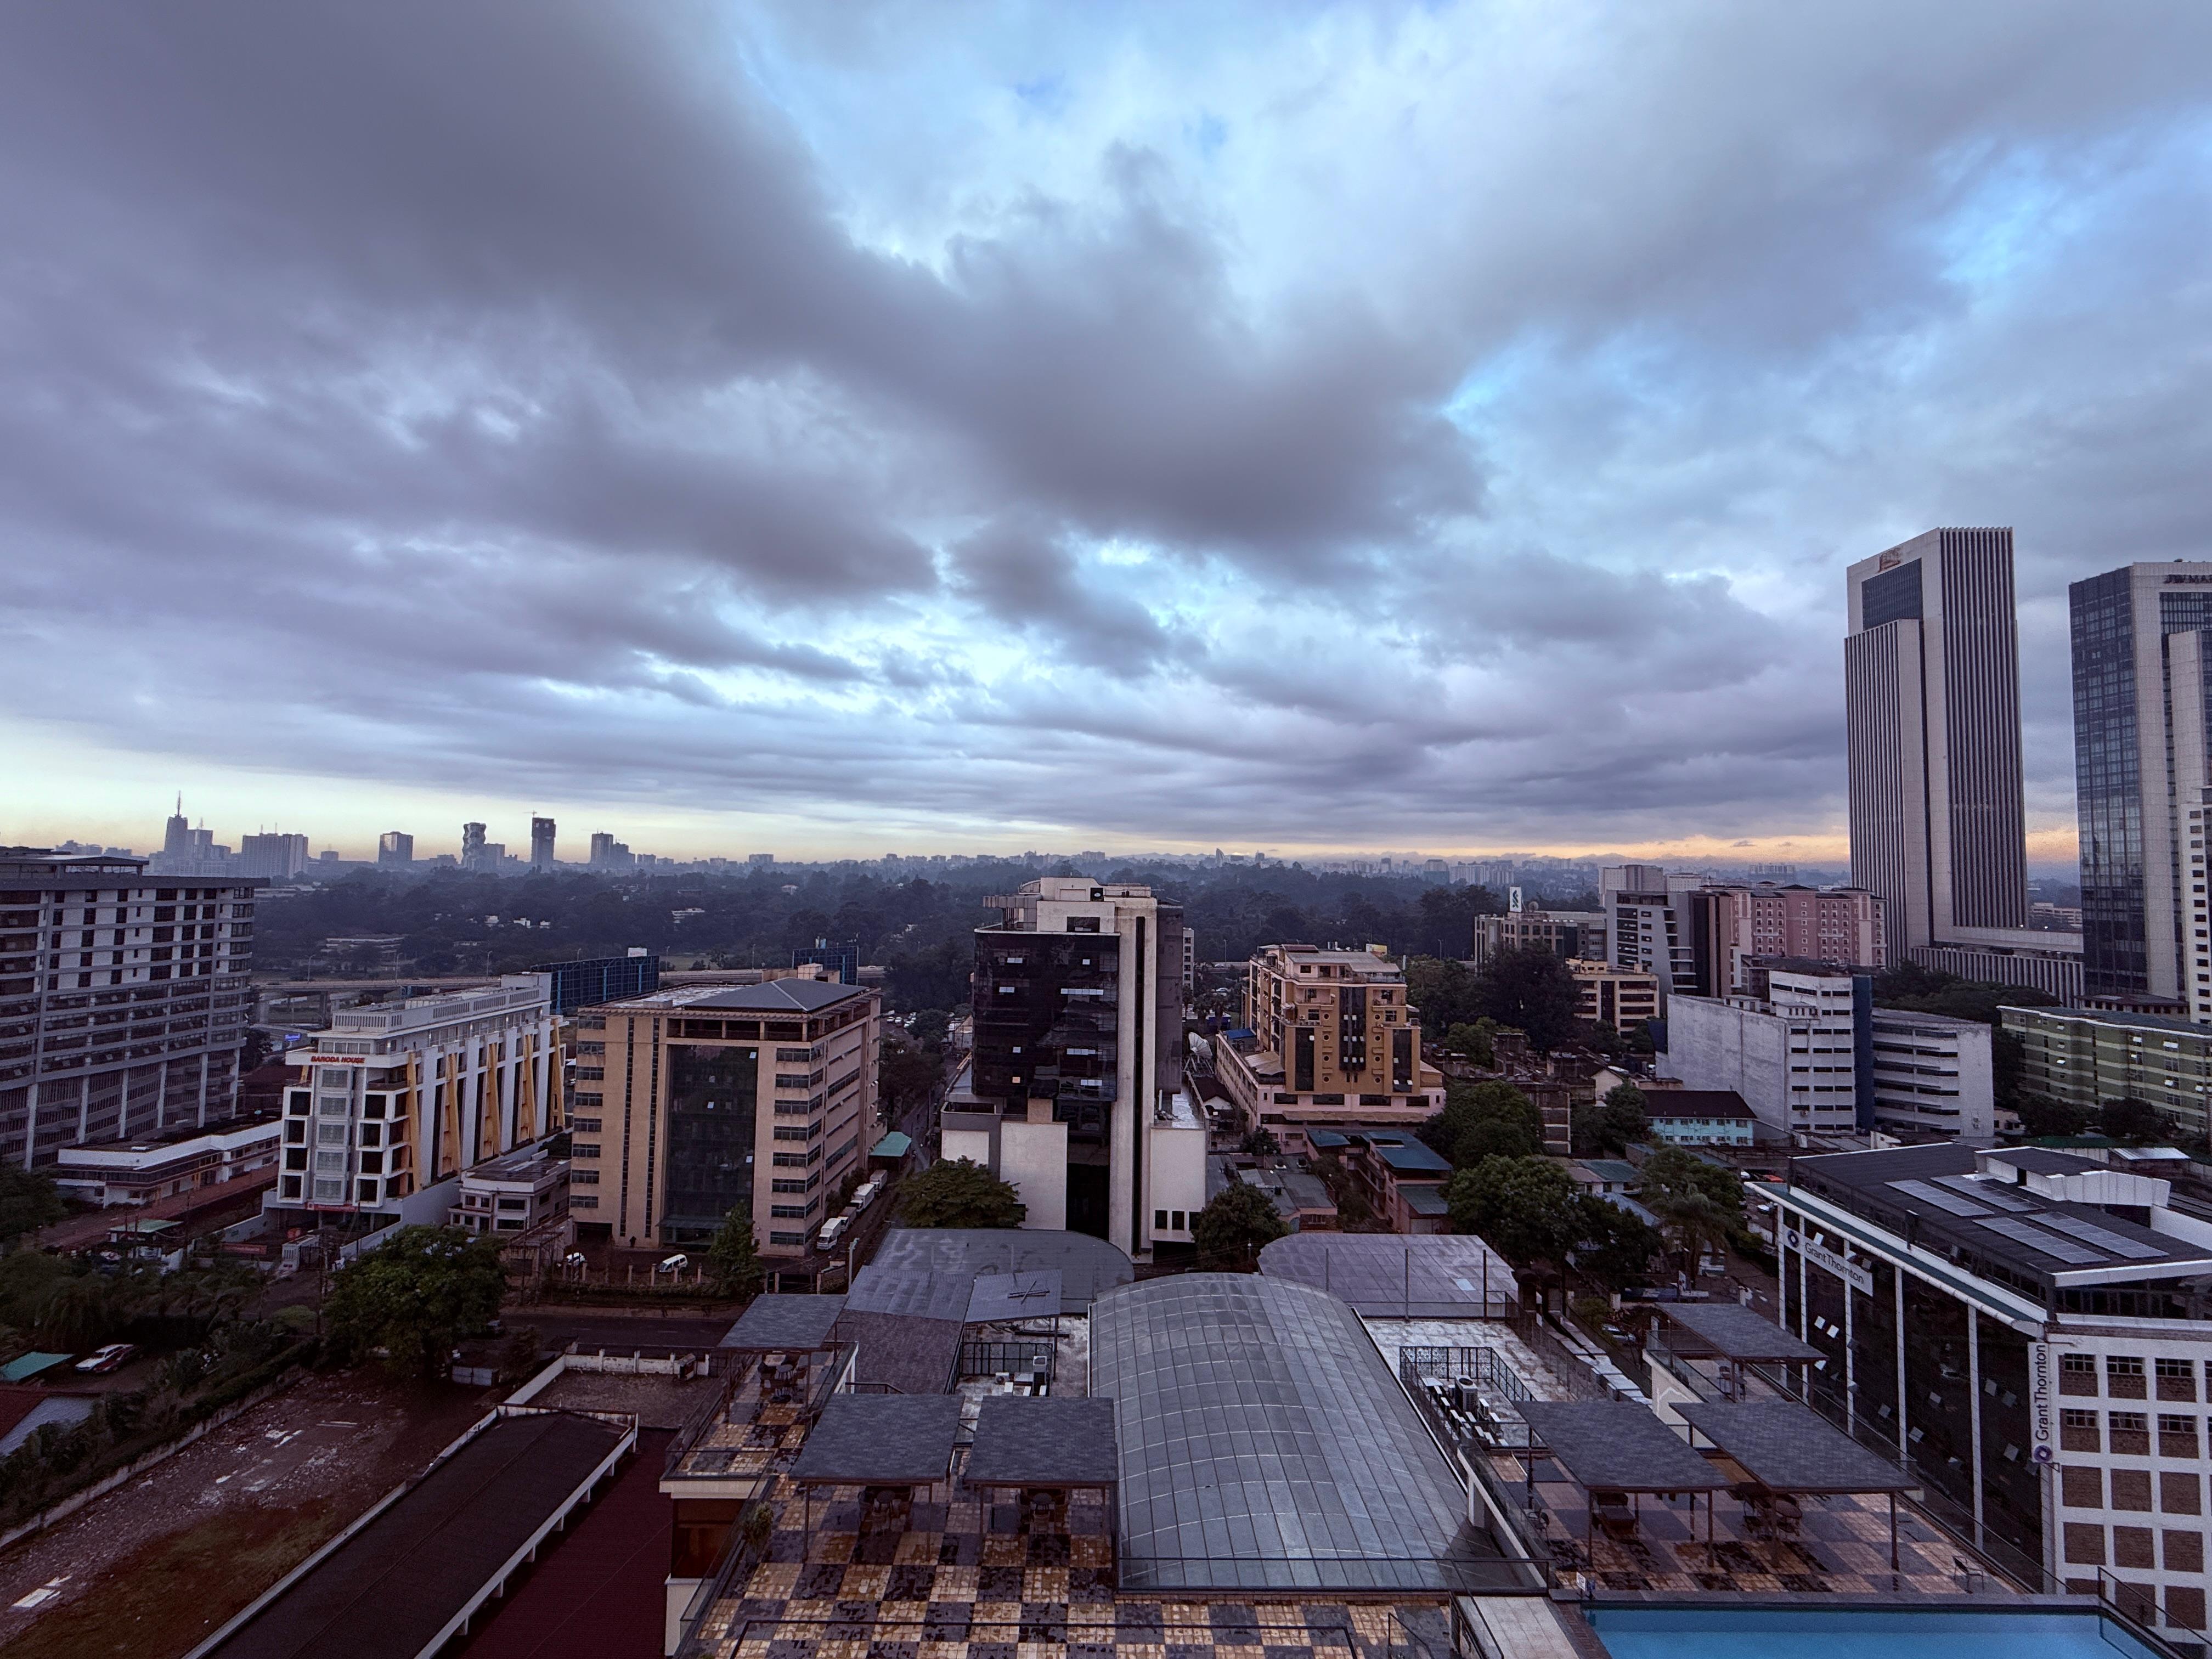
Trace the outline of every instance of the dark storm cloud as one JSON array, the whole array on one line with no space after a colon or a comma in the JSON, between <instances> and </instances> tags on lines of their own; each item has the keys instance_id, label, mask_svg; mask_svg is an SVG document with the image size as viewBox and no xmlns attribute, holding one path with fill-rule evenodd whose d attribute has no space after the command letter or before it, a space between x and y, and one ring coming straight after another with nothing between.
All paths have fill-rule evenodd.
<instances>
[{"instance_id":1,"label":"dark storm cloud","mask_svg":"<svg viewBox=\"0 0 2212 1659\"><path fill-rule=\"evenodd\" d=\"M272 737L343 776L836 817L856 798L895 800L907 822L1003 823L1006 803L1104 834L1374 843L1821 829L1837 810L1840 564L1934 521L2018 522L2029 616L2088 567L2206 549L2206 20L1992 5L1944 12L1603 14L1533 33L1447 9L1209 20L1229 46L1135 40L1165 91L1103 117L1086 73L1118 20L1020 14L1065 94L1023 115L1037 155L949 138L940 117L994 95L945 22L891 11L776 27L759 12L545 3L276 7L25 7L0 24L0 627L14 714L73 722L92 748L240 760ZM2031 749L2063 720L2048 654L2030 656ZM871 190L937 167L931 218ZM838 76L860 118L827 130L802 106Z\"/></svg>"}]
</instances>

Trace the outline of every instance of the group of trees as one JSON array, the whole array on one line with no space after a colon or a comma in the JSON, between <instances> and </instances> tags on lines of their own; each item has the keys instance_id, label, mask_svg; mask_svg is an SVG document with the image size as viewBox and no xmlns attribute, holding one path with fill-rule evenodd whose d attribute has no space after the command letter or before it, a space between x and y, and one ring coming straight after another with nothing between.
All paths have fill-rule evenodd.
<instances>
[{"instance_id":1,"label":"group of trees","mask_svg":"<svg viewBox=\"0 0 2212 1659\"><path fill-rule=\"evenodd\" d=\"M1477 1234L1516 1267L1541 1282L1564 1280L1571 1272L1613 1292L1644 1279L1662 1249L1673 1249L1692 1275L1705 1251L1741 1233L1742 1185L1735 1172L1674 1147L1654 1152L1641 1170L1634 1196L1662 1223L1658 1231L1621 1206L1577 1188L1563 1164L1544 1157L1491 1155L1456 1171L1443 1188L1455 1231Z\"/></svg>"},{"instance_id":2,"label":"group of trees","mask_svg":"<svg viewBox=\"0 0 2212 1659\"><path fill-rule=\"evenodd\" d=\"M1409 1000L1419 1011L1425 1030L1479 1066L1493 1066L1492 1042L1498 1031L1508 1028L1525 1034L1533 1048L1544 1052L1572 1043L1620 1041L1579 1019L1579 990L1565 959L1545 949L1502 950L1477 970L1457 960L1417 957L1408 962L1406 971Z\"/></svg>"},{"instance_id":3,"label":"group of trees","mask_svg":"<svg viewBox=\"0 0 2212 1659\"><path fill-rule=\"evenodd\" d=\"M1624 1083L1609 1091L1602 1099L1573 1108L1571 1117L1571 1146L1575 1157L1621 1157L1629 1146L1644 1139L1650 1133L1647 1097L1634 1084Z\"/></svg>"},{"instance_id":4,"label":"group of trees","mask_svg":"<svg viewBox=\"0 0 2212 1659\"><path fill-rule=\"evenodd\" d=\"M403 1226L383 1247L362 1254L334 1274L323 1309L327 1352L342 1362L357 1363L374 1357L399 1375L428 1378L444 1371L458 1341L489 1330L495 1319L505 1288L505 1275L495 1239L450 1226Z\"/></svg>"},{"instance_id":5,"label":"group of trees","mask_svg":"<svg viewBox=\"0 0 2212 1659\"><path fill-rule=\"evenodd\" d=\"M1448 1083L1445 1108L1425 1123L1419 1133L1424 1141L1458 1168L1468 1167L1492 1155L1514 1158L1540 1155L1545 1150L1541 1115L1525 1094L1510 1084L1495 1080L1469 1085L1455 1079Z\"/></svg>"}]
</instances>

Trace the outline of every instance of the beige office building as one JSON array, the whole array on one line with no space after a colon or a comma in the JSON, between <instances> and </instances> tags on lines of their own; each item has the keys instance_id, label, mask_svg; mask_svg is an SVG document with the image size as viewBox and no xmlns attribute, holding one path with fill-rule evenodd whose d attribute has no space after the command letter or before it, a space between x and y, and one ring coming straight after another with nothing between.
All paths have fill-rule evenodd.
<instances>
[{"instance_id":1,"label":"beige office building","mask_svg":"<svg viewBox=\"0 0 2212 1659\"><path fill-rule=\"evenodd\" d=\"M876 1097L881 1001L875 989L792 977L755 986L690 985L579 1011L568 1205L580 1234L645 1249L708 1241L732 1209L750 1208L757 1246L766 1257L804 1256L846 1179L860 1170L879 1128Z\"/></svg>"},{"instance_id":2,"label":"beige office building","mask_svg":"<svg viewBox=\"0 0 2212 1659\"><path fill-rule=\"evenodd\" d=\"M1243 1006L1248 1037L1231 1034L1218 1047L1218 1073L1249 1125L1345 1122L1382 1124L1419 1121L1443 1108L1443 1074L1421 1061L1419 1012L1409 1004L1403 974L1377 946L1358 951L1291 944L1265 946L1249 961Z\"/></svg>"}]
</instances>

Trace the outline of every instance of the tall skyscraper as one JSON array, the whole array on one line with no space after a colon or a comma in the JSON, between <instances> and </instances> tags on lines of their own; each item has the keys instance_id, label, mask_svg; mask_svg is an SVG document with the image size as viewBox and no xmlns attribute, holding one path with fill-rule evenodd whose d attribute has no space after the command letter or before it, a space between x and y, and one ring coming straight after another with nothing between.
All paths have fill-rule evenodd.
<instances>
[{"instance_id":1,"label":"tall skyscraper","mask_svg":"<svg viewBox=\"0 0 2212 1659\"><path fill-rule=\"evenodd\" d=\"M307 838L304 835L277 832L244 835L236 860L240 874L279 881L289 880L304 871L308 860Z\"/></svg>"},{"instance_id":2,"label":"tall skyscraper","mask_svg":"<svg viewBox=\"0 0 2212 1659\"><path fill-rule=\"evenodd\" d=\"M413 863L413 842L411 833L395 831L383 832L380 836L377 863L384 866L408 866Z\"/></svg>"},{"instance_id":3,"label":"tall skyscraper","mask_svg":"<svg viewBox=\"0 0 2212 1659\"><path fill-rule=\"evenodd\" d=\"M466 869L477 869L486 863L486 827L482 822L469 822L464 823L460 857L461 866Z\"/></svg>"},{"instance_id":4,"label":"tall skyscraper","mask_svg":"<svg viewBox=\"0 0 2212 1659\"><path fill-rule=\"evenodd\" d=\"M175 812L166 821L163 854L173 857L188 855L191 834L189 820L182 811L180 793L179 794Z\"/></svg>"},{"instance_id":5,"label":"tall skyscraper","mask_svg":"<svg viewBox=\"0 0 2212 1659\"><path fill-rule=\"evenodd\" d=\"M555 868L556 820L549 817L533 817L532 820L532 842L531 865L535 869L550 871Z\"/></svg>"},{"instance_id":6,"label":"tall skyscraper","mask_svg":"<svg viewBox=\"0 0 2212 1659\"><path fill-rule=\"evenodd\" d=\"M1896 954L1990 930L2025 930L2028 924L2012 532L2009 528L1934 529L1850 568L1845 658L1852 884L1883 896L1892 949Z\"/></svg>"},{"instance_id":7,"label":"tall skyscraper","mask_svg":"<svg viewBox=\"0 0 2212 1659\"><path fill-rule=\"evenodd\" d=\"M2212 709L2212 562L2132 564L2072 585L2069 603L2086 992L2089 996L2146 1012L2187 1012L2194 1018L2212 1019L2212 961L2207 960L2203 828L2212 776L2207 719Z\"/></svg>"}]
</instances>

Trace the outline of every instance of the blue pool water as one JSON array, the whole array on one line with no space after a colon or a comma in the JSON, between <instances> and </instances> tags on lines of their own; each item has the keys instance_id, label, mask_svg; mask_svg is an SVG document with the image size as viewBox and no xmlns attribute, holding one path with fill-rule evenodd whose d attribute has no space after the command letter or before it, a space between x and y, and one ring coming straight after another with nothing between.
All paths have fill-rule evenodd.
<instances>
[{"instance_id":1,"label":"blue pool water","mask_svg":"<svg viewBox=\"0 0 2212 1659\"><path fill-rule=\"evenodd\" d=\"M1771 1609L1636 1607L1592 1608L1589 1621L1615 1659L1765 1659L1816 1652L1820 1659L2154 1659L2153 1651L2115 1624L2093 1612L2002 1611L1898 1611L1838 1607Z\"/></svg>"}]
</instances>

